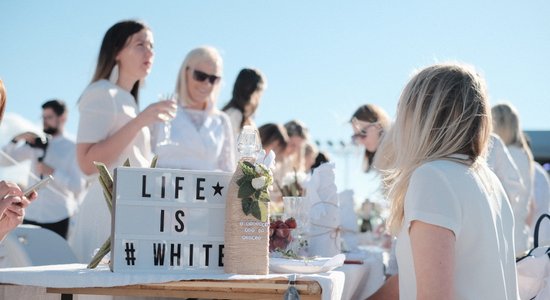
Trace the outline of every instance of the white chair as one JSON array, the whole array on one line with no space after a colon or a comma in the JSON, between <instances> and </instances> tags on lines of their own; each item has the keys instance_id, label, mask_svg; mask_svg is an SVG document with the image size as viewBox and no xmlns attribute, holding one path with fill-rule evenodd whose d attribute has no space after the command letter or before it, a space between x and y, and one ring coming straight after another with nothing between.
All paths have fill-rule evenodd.
<instances>
[{"instance_id":1,"label":"white chair","mask_svg":"<svg viewBox=\"0 0 550 300\"><path fill-rule=\"evenodd\" d=\"M0 267L19 267L74 263L78 262L66 240L54 232L34 225L20 225L10 233L0 245Z\"/></svg>"}]
</instances>

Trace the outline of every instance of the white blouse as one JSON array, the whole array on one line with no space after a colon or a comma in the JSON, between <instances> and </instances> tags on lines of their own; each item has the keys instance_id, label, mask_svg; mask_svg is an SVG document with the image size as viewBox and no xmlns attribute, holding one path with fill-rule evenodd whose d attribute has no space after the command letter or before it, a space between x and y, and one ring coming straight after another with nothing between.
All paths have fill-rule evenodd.
<instances>
[{"instance_id":1,"label":"white blouse","mask_svg":"<svg viewBox=\"0 0 550 300\"><path fill-rule=\"evenodd\" d=\"M80 119L77 136L77 143L97 143L107 138L115 133L139 114L139 108L133 96L127 91L107 80L100 80L91 84L84 92L80 99L79 103ZM144 167L149 166L152 156L150 145L150 133L148 128L144 127L128 145L119 156L116 162L107 167L112 171L115 167L121 166L127 158L130 160L130 165L134 167Z\"/></svg>"},{"instance_id":2,"label":"white blouse","mask_svg":"<svg viewBox=\"0 0 550 300\"><path fill-rule=\"evenodd\" d=\"M411 222L417 220L451 230L455 237L455 255L453 281L454 291L453 299L518 299L513 234L514 219L511 208L501 184L495 175L484 165L472 167L449 160L436 160L422 165L413 172L405 198L403 227L397 237L396 253L399 269L399 289L401 299L416 299L416 278L409 232Z\"/></svg>"},{"instance_id":3,"label":"white blouse","mask_svg":"<svg viewBox=\"0 0 550 300\"><path fill-rule=\"evenodd\" d=\"M235 149L235 141L230 121L226 114L218 110L208 111L195 110L184 108L179 105L176 116L171 122L171 141L177 143L176 145L158 145L158 143L164 140L164 123L158 123L154 126L152 144L153 152L158 155L157 167L182 169L203 170L219 170L229 172L233 172L236 166Z\"/></svg>"},{"instance_id":4,"label":"white blouse","mask_svg":"<svg viewBox=\"0 0 550 300\"><path fill-rule=\"evenodd\" d=\"M243 113L239 110L233 107L232 107L226 110L225 112L229 118L233 129L233 133L235 140L237 139L241 132L242 128L240 127L243 119ZM255 128L257 127L253 119L254 118L250 118L250 123L249 125L254 127Z\"/></svg>"}]
</instances>

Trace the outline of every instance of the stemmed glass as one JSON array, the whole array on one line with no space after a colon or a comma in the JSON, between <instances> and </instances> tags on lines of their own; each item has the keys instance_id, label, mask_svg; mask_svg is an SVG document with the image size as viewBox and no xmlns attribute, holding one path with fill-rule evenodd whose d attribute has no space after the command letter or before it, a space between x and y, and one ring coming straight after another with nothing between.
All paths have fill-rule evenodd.
<instances>
[{"instance_id":1,"label":"stemmed glass","mask_svg":"<svg viewBox=\"0 0 550 300\"><path fill-rule=\"evenodd\" d=\"M176 113L176 111L171 112L173 113L161 114L160 118L161 117L164 121L164 139L156 144L158 145L156 146L178 145L178 143L171 140L171 122L174 117L175 117ZM168 94L163 94L159 96L159 100L162 101L168 100L172 101L177 104L177 98L178 98L176 93L166 93Z\"/></svg>"}]
</instances>

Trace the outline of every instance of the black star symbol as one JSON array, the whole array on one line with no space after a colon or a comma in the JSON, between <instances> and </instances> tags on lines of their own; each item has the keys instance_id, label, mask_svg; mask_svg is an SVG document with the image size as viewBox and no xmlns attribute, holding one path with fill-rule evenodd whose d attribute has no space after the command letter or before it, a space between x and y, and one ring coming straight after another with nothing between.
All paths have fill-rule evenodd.
<instances>
[{"instance_id":1,"label":"black star symbol","mask_svg":"<svg viewBox=\"0 0 550 300\"><path fill-rule=\"evenodd\" d=\"M218 181L216 186L212 186L213 190L214 188L214 194L212 195L220 194L218 195L222 196L222 193L221 192L224 187L222 185L221 187Z\"/></svg>"}]
</instances>

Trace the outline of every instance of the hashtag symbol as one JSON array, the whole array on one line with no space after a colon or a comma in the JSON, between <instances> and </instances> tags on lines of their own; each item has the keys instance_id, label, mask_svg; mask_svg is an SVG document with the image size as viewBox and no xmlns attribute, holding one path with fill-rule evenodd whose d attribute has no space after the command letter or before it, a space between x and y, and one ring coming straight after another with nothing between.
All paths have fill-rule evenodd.
<instances>
[{"instance_id":1,"label":"hashtag symbol","mask_svg":"<svg viewBox=\"0 0 550 300\"><path fill-rule=\"evenodd\" d=\"M126 243L126 249L125 247L127 265L135 265L135 259L136 261L135 255L134 257L135 251L134 244L132 243Z\"/></svg>"}]
</instances>

